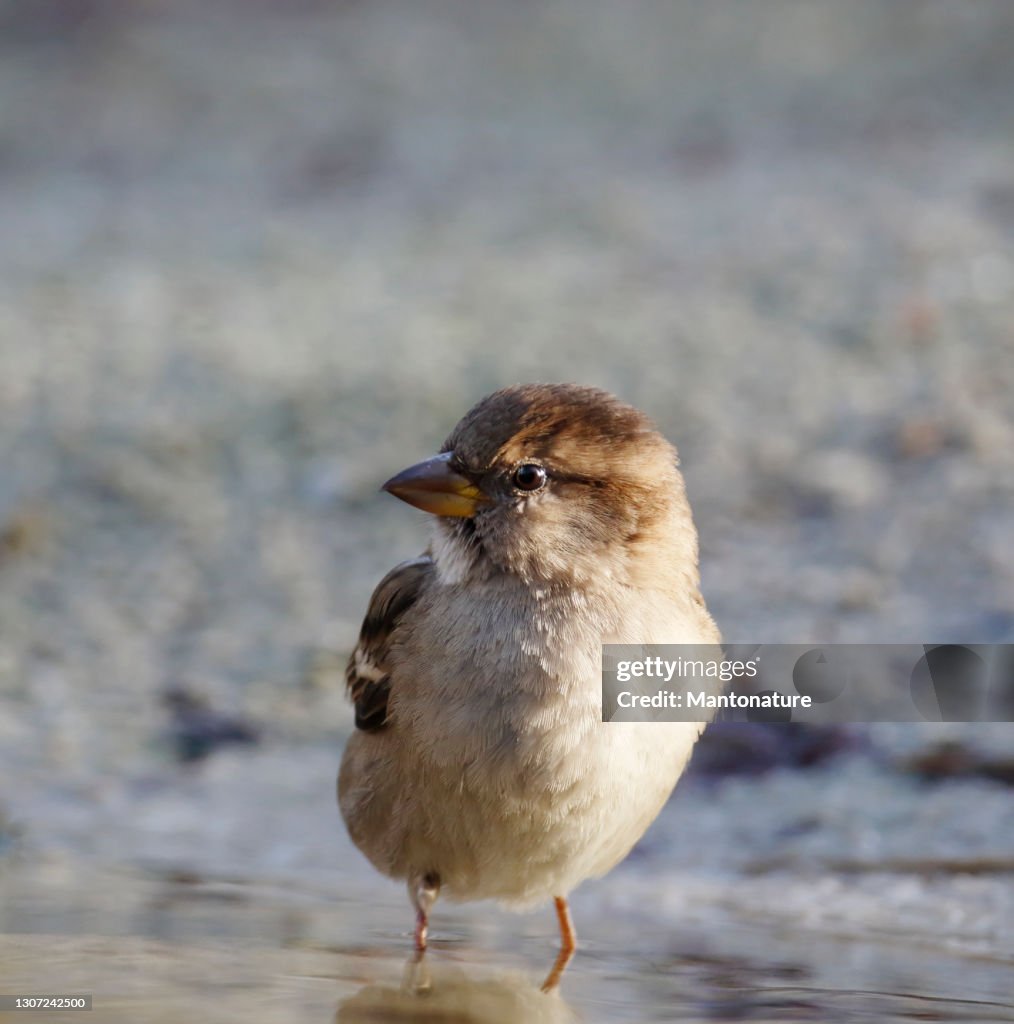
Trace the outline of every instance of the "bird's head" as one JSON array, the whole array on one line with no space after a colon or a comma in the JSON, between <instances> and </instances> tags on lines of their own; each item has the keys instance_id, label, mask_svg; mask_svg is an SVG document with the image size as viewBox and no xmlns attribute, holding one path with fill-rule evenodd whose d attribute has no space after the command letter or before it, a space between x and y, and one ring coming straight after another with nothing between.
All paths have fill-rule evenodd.
<instances>
[{"instance_id":1,"label":"bird's head","mask_svg":"<svg viewBox=\"0 0 1014 1024\"><path fill-rule=\"evenodd\" d=\"M504 388L479 401L454 428L438 455L398 473L382 489L438 517L433 552L439 574L448 582L509 572L534 585L571 584L609 577L640 585L652 585L642 575L655 570L662 588L669 573L696 578L697 543L675 451L644 414L600 389L569 384L530 384Z\"/></svg>"}]
</instances>

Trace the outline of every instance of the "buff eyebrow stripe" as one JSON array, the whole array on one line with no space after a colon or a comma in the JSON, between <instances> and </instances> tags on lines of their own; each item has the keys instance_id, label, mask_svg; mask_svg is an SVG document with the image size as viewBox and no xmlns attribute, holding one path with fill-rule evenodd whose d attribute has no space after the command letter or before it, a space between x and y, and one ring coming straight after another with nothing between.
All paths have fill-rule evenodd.
<instances>
[{"instance_id":1,"label":"buff eyebrow stripe","mask_svg":"<svg viewBox=\"0 0 1014 1024\"><path fill-rule=\"evenodd\" d=\"M589 476L585 474L567 473L558 473L547 467L546 468L550 478L558 482L565 483L573 483L600 488L607 486L607 482L601 478Z\"/></svg>"}]
</instances>

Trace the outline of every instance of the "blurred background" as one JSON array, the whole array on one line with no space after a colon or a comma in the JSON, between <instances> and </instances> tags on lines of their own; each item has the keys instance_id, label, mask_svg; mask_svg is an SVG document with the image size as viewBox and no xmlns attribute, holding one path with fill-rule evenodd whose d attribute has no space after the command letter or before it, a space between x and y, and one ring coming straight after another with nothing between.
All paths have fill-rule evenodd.
<instances>
[{"instance_id":1,"label":"blurred background","mask_svg":"<svg viewBox=\"0 0 1014 1024\"><path fill-rule=\"evenodd\" d=\"M701 538L704 593L727 639L740 642L1014 642L1014 7L1002 0L680 2L520 2L77 0L30 4L1 0L0 15L0 886L0 989L38 991L37 965L61 950L60 974L108 997L140 982L109 952L128 936L161 963L254 935L258 949L215 970L286 999L329 1014L351 983L400 966L410 922L401 888L375 876L346 840L333 800L333 780L350 722L341 673L374 583L426 543L426 518L376 490L391 473L435 450L462 413L490 389L524 380L574 380L604 387L646 410L679 448ZM975 1001L976 1021L1000 998L1014 948L1010 871L1014 868L1014 726L894 727L811 733L716 729L654 831L610 880L585 886L573 902L586 953L571 995L585 1019L649 1019L662 1003L719 1020L811 1003L824 1020L846 1012L828 992L889 992L882 1018L931 998ZM490 908L442 908L435 927L455 959L529 968L553 950L550 912L517 919ZM197 967L158 1004L176 1011L210 980ZM294 970L282 952L324 958Z\"/></svg>"}]
</instances>

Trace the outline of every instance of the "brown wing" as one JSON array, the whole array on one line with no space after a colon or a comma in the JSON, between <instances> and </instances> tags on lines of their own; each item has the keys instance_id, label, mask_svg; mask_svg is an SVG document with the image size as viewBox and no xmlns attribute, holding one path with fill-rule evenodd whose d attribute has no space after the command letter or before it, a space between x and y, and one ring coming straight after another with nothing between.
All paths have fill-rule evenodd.
<instances>
[{"instance_id":1,"label":"brown wing","mask_svg":"<svg viewBox=\"0 0 1014 1024\"><path fill-rule=\"evenodd\" d=\"M355 706L355 726L363 731L378 731L386 725L390 684L388 654L392 634L407 609L411 607L434 577L435 569L432 557L424 555L399 564L384 577L374 591L362 626L358 643L350 658L346 671L348 693Z\"/></svg>"}]
</instances>

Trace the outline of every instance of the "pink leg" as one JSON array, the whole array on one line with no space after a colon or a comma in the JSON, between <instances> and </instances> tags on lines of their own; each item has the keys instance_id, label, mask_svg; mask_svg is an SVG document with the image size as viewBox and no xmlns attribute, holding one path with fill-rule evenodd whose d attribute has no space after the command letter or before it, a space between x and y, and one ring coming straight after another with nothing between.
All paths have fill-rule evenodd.
<instances>
[{"instance_id":1,"label":"pink leg","mask_svg":"<svg viewBox=\"0 0 1014 1024\"><path fill-rule=\"evenodd\" d=\"M422 910L417 910L416 925L414 936L414 943L417 951L422 952L427 948L428 918L427 914Z\"/></svg>"},{"instance_id":2,"label":"pink leg","mask_svg":"<svg viewBox=\"0 0 1014 1024\"><path fill-rule=\"evenodd\" d=\"M416 910L416 924L414 936L415 949L421 953L427 948L428 919L429 913L438 896L440 888L440 878L434 871L429 873L409 879L408 886L410 898Z\"/></svg>"}]
</instances>

